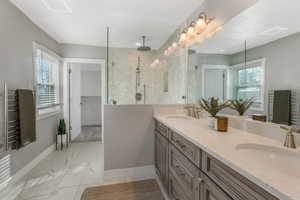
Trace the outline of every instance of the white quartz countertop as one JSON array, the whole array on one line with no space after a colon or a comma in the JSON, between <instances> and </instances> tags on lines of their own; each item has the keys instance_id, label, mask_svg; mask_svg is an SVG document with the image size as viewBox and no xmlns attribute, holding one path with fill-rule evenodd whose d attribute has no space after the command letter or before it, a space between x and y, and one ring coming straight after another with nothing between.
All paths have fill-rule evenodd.
<instances>
[{"instance_id":1,"label":"white quartz countertop","mask_svg":"<svg viewBox=\"0 0 300 200\"><path fill-rule=\"evenodd\" d=\"M279 142L268 138L250 133L239 129L229 128L228 132L218 132L208 127L208 119L176 118L170 118L169 115L155 115L154 118L161 122L196 145L200 148L236 171L281 200L300 200L300 149L292 150L286 148ZM262 152L259 148L261 145L262 151L265 146L274 150L274 152ZM247 148L253 144L258 145L258 150L249 149Z\"/></svg>"}]
</instances>

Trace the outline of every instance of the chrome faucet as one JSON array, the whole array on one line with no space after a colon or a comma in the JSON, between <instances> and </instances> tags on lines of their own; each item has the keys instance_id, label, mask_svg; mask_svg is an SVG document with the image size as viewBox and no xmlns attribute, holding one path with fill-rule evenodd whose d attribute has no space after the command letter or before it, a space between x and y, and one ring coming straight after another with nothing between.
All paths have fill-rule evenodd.
<instances>
[{"instance_id":1,"label":"chrome faucet","mask_svg":"<svg viewBox=\"0 0 300 200\"><path fill-rule=\"evenodd\" d=\"M281 129L287 130L287 133L285 138L284 145L285 147L295 149L296 147L294 136L293 132L294 133L300 133L300 128L298 127L294 127L280 126Z\"/></svg>"},{"instance_id":2,"label":"chrome faucet","mask_svg":"<svg viewBox=\"0 0 300 200\"><path fill-rule=\"evenodd\" d=\"M198 106L196 105L188 105L184 107L187 111L188 115L188 116L199 119L200 117L199 113L203 110Z\"/></svg>"}]
</instances>

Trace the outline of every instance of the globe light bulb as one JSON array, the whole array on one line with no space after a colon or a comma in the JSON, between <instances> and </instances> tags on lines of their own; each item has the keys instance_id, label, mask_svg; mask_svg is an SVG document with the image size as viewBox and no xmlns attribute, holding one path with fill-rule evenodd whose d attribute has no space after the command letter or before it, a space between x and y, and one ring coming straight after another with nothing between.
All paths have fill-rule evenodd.
<instances>
[{"instance_id":1,"label":"globe light bulb","mask_svg":"<svg viewBox=\"0 0 300 200\"><path fill-rule=\"evenodd\" d=\"M186 33L182 33L180 37L180 40L183 41L187 39L187 34Z\"/></svg>"},{"instance_id":2,"label":"globe light bulb","mask_svg":"<svg viewBox=\"0 0 300 200\"><path fill-rule=\"evenodd\" d=\"M176 49L178 46L178 45L175 41L172 45L172 47Z\"/></svg>"},{"instance_id":3,"label":"globe light bulb","mask_svg":"<svg viewBox=\"0 0 300 200\"><path fill-rule=\"evenodd\" d=\"M201 33L202 32L206 29L207 25L207 24L204 17L200 17L197 21L195 26L195 30L197 33Z\"/></svg>"},{"instance_id":4,"label":"globe light bulb","mask_svg":"<svg viewBox=\"0 0 300 200\"><path fill-rule=\"evenodd\" d=\"M195 30L193 26L190 26L188 29L187 34L187 38L189 39L193 39L191 38L195 37L196 33L195 34Z\"/></svg>"}]
</instances>

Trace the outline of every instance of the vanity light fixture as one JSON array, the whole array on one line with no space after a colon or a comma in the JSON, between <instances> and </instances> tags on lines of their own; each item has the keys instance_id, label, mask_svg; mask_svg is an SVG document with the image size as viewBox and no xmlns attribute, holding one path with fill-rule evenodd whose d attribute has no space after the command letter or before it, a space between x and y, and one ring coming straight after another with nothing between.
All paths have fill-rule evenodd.
<instances>
[{"instance_id":1,"label":"vanity light fixture","mask_svg":"<svg viewBox=\"0 0 300 200\"><path fill-rule=\"evenodd\" d=\"M185 28L184 28L179 37L179 41L177 42L175 46L173 45L167 48L164 53L165 56L169 56L173 54L179 45L182 49L188 47L192 45L198 45L211 38L221 31L223 27L217 27L211 30L208 29L208 25L215 19L211 18L208 18L206 14L203 11L199 16L197 20L191 22L189 26Z\"/></svg>"}]
</instances>

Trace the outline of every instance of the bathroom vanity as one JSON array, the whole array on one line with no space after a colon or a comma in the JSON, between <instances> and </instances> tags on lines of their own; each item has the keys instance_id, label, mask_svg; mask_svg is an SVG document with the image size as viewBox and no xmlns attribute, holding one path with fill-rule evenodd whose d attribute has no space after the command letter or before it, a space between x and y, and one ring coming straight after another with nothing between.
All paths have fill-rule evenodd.
<instances>
[{"instance_id":1,"label":"bathroom vanity","mask_svg":"<svg viewBox=\"0 0 300 200\"><path fill-rule=\"evenodd\" d=\"M230 128L228 133L220 133L208 128L208 123L205 119L197 120L186 117L162 116L155 116L155 162L156 172L170 199L175 200L284 200L295 200L300 198L299 184L300 182L298 171L293 177L291 171L286 173L282 171L290 164L276 166L276 161L281 162L280 159L274 161L274 158L259 157L260 150L255 149L268 145L275 148L279 152L281 148L279 143L268 138L251 134L241 130ZM277 156L282 154L271 153L267 155ZM287 157L295 162L294 157ZM300 155L296 149L295 152L290 152Z\"/></svg>"}]
</instances>

